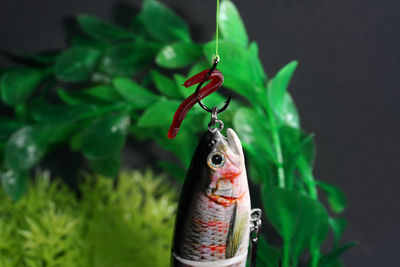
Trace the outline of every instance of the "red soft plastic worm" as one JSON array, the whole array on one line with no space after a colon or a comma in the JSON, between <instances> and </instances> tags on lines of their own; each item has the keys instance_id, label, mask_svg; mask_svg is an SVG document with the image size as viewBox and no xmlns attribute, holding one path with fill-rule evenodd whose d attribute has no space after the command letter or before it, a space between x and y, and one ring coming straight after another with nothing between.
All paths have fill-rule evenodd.
<instances>
[{"instance_id":1,"label":"red soft plastic worm","mask_svg":"<svg viewBox=\"0 0 400 267\"><path fill-rule=\"evenodd\" d=\"M209 75L210 69L201 72L188 79L182 86L189 87L195 84L206 81L211 80L211 82L205 86L200 89L198 93L194 93L184 100L175 113L172 123L168 132L168 138L173 139L175 138L179 130L180 126L188 112L194 105L207 96L220 88L223 82L224 78L221 72L216 69Z\"/></svg>"}]
</instances>

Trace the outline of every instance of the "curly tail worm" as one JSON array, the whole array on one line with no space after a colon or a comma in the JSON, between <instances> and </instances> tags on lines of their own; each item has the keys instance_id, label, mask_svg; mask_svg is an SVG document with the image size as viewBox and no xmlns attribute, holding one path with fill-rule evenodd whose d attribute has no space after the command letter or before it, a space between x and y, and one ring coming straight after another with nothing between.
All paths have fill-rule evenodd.
<instances>
[{"instance_id":1,"label":"curly tail worm","mask_svg":"<svg viewBox=\"0 0 400 267\"><path fill-rule=\"evenodd\" d=\"M207 69L197 74L190 78L183 84L186 88L191 86L195 84L202 83L211 79L210 83L203 87L197 92L194 93L184 100L175 113L173 120L167 135L169 139L174 139L179 131L180 126L187 114L190 109L197 103L207 96L214 92L220 88L223 82L224 78L222 74L219 70L215 69Z\"/></svg>"}]
</instances>

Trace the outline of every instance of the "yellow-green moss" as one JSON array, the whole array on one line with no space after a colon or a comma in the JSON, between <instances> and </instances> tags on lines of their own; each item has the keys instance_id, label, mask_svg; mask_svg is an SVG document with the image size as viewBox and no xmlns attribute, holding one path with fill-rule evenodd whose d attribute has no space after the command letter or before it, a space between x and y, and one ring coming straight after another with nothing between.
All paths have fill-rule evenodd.
<instances>
[{"instance_id":1,"label":"yellow-green moss","mask_svg":"<svg viewBox=\"0 0 400 267\"><path fill-rule=\"evenodd\" d=\"M165 185L165 180L149 171L143 173L135 171L122 173L116 182L107 178L88 175L84 175L84 182L80 185L81 197L78 201L76 196L59 181L50 182L49 175L46 171L38 173L35 180L29 187L28 193L19 201L14 204L0 189L0 266L5 267L30 266L34 267L43 266L49 267L58 266L91 267L156 266L168 266L173 225L176 206L174 191Z\"/></svg>"}]
</instances>

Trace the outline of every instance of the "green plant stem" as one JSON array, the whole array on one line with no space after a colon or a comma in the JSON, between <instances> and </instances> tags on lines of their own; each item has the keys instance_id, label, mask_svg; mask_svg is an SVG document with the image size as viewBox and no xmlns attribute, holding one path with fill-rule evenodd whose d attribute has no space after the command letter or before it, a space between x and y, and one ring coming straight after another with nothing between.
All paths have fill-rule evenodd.
<instances>
[{"instance_id":1,"label":"green plant stem","mask_svg":"<svg viewBox=\"0 0 400 267\"><path fill-rule=\"evenodd\" d=\"M309 266L314 267L318 267L319 260L320 256L320 252L319 247L317 247L311 250L311 265Z\"/></svg>"},{"instance_id":2,"label":"green plant stem","mask_svg":"<svg viewBox=\"0 0 400 267\"><path fill-rule=\"evenodd\" d=\"M278 181L278 185L281 189L286 187L285 176L285 172L283 166L284 162L283 161L283 156L280 137L279 134L275 118L271 109L269 105L267 105L266 108L267 115L270 122L271 127L271 131L273 142L277 157L277 165Z\"/></svg>"},{"instance_id":3,"label":"green plant stem","mask_svg":"<svg viewBox=\"0 0 400 267\"><path fill-rule=\"evenodd\" d=\"M309 194L309 196L313 199L317 200L318 199L318 195L316 185L315 180L312 173L312 170L311 170L309 165L303 157L301 157L299 158L298 167L300 172L307 187Z\"/></svg>"},{"instance_id":4,"label":"green plant stem","mask_svg":"<svg viewBox=\"0 0 400 267\"><path fill-rule=\"evenodd\" d=\"M285 241L283 247L282 263L282 267L289 267L290 261L290 245L288 241Z\"/></svg>"}]
</instances>

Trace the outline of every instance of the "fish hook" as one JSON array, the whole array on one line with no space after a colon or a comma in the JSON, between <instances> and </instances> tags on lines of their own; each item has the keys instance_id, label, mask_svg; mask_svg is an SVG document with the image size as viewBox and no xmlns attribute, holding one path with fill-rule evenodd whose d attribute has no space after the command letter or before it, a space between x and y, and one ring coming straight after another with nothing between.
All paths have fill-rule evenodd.
<instances>
[{"instance_id":1,"label":"fish hook","mask_svg":"<svg viewBox=\"0 0 400 267\"><path fill-rule=\"evenodd\" d=\"M196 97L198 94L200 89L204 83L211 74L216 68L217 65L219 61L219 56L217 56L212 67L207 74L206 78L201 82L198 85L195 91ZM230 103L231 99L231 95L230 93L228 97L225 101L225 103L223 107L219 109L218 107L216 110L217 113L221 113L226 110ZM213 113L213 108L215 107L211 108L207 107L203 102L202 104L201 98L198 102L199 105L206 111L210 113Z\"/></svg>"},{"instance_id":2,"label":"fish hook","mask_svg":"<svg viewBox=\"0 0 400 267\"><path fill-rule=\"evenodd\" d=\"M201 100L210 94L214 92L220 88L223 82L224 78L221 72L215 68L219 60L217 57L211 69L203 71L195 75L187 80L182 86L189 87L195 84L199 84L198 85L195 92L183 101L176 111L174 115L173 121L171 125L167 135L169 139L174 139L179 131L180 126L188 112L196 103L199 103L202 108L211 113L213 109L210 109L203 104ZM228 106L230 102L231 96L229 96L224 105L221 109L217 109L217 113L223 112ZM211 80L210 83L203 87L202 86L207 80Z\"/></svg>"}]
</instances>

